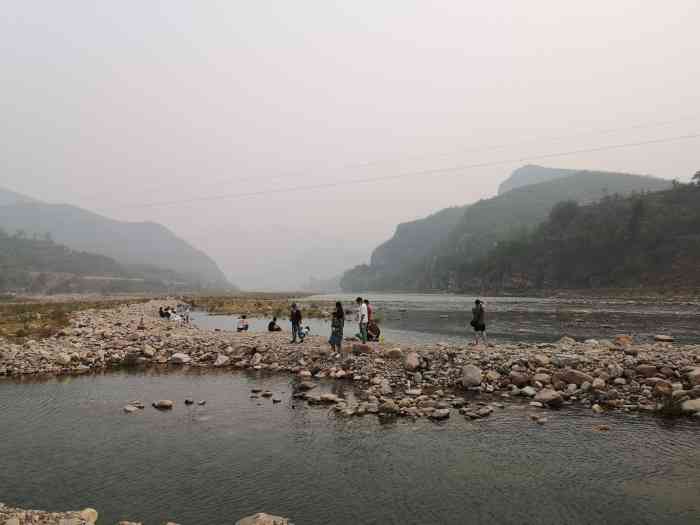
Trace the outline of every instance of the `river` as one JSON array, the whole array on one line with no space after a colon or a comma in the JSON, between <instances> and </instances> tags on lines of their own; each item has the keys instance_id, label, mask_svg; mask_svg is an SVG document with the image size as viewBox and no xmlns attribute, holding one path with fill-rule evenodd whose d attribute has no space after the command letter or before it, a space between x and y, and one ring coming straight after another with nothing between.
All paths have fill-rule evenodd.
<instances>
[{"instance_id":1,"label":"river","mask_svg":"<svg viewBox=\"0 0 700 525\"><path fill-rule=\"evenodd\" d=\"M619 334L632 334L640 341L651 341L656 334L670 334L680 343L700 343L700 298L692 300L656 299L571 298L481 297L485 303L488 334L494 342L552 342L567 334L577 340L611 338ZM474 296L439 294L390 294L370 293L370 298L386 340L397 343L432 343L439 341L462 344L472 339L470 324ZM198 313L194 319L201 327L234 329L237 316L211 317ZM355 296L347 294L313 296L298 300L303 305L323 301L342 301L345 308L353 308ZM327 334L331 331L328 320L308 319L303 322L316 334ZM266 331L268 319L253 319L250 326L253 331ZM355 325L351 319L345 335L355 335ZM289 323L284 320L279 321L284 330L289 330Z\"/></svg>"},{"instance_id":2,"label":"river","mask_svg":"<svg viewBox=\"0 0 700 525\"><path fill-rule=\"evenodd\" d=\"M158 525L170 520L184 524L225 524L260 510L291 517L297 525L490 523L509 524L696 524L700 521L698 421L617 414L598 416L579 410L548 412L548 422L543 427L529 420L530 408L510 405L485 420L470 423L455 413L446 423L400 420L381 423L375 416L341 420L322 408L310 408L291 398L292 380L289 376L207 371L160 372L154 369L140 372L117 372L44 381L0 381L1 440L0 501L24 507L63 510L91 506L101 511L100 523L110 524L128 518ZM150 407L129 416L121 411L126 402L139 398L147 403L164 397L177 401L174 410L161 413ZM273 390L283 402L248 398L253 387ZM352 395L350 383L324 383L322 389ZM206 400L206 406L184 406L184 397ZM609 432L593 431L601 422L611 427Z\"/></svg>"}]
</instances>

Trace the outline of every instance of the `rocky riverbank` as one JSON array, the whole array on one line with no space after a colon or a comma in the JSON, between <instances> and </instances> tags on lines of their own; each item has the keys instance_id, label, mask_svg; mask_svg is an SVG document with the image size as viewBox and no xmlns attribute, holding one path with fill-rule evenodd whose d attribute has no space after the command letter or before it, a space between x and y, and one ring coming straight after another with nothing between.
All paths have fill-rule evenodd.
<instances>
[{"instance_id":1,"label":"rocky riverbank","mask_svg":"<svg viewBox=\"0 0 700 525\"><path fill-rule=\"evenodd\" d=\"M52 512L12 508L0 503L0 524L7 525L94 525L98 518L98 513L95 509L87 508L81 511ZM288 519L264 513L258 513L236 521L234 525L293 525ZM138 522L120 521L116 525L143 525ZM168 522L164 525L179 525L172 522Z\"/></svg>"},{"instance_id":2,"label":"rocky riverbank","mask_svg":"<svg viewBox=\"0 0 700 525\"><path fill-rule=\"evenodd\" d=\"M159 319L156 311L163 301L121 306L113 309L75 312L69 326L53 337L16 344L0 339L0 376L13 377L89 373L116 367L142 366L246 369L296 375L295 396L314 404L332 404L340 416L375 414L385 417L405 416L443 419L459 413L473 419L485 417L504 403L517 402L543 409L577 405L593 411L639 411L700 417L700 345L676 345L668 341L639 344L631 336L621 335L612 340L575 341L566 337L554 343L533 345L521 343L490 346L461 346L439 343L428 346L399 348L390 344L363 344L347 342L342 353L332 353L324 337L308 337L303 344L290 344L285 333L240 333L200 329ZM351 402L331 394L315 395L315 379L325 378L354 382L357 401Z\"/></svg>"}]
</instances>

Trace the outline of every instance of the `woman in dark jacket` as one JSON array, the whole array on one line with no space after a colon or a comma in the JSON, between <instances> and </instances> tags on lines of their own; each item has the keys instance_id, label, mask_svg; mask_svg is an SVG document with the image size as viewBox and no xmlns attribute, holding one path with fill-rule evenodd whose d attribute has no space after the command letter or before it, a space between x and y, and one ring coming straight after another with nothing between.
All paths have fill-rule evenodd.
<instances>
[{"instance_id":1,"label":"woman in dark jacket","mask_svg":"<svg viewBox=\"0 0 700 525\"><path fill-rule=\"evenodd\" d=\"M331 335L329 341L329 343L334 351L340 352L343 338L344 320L344 311L340 302L336 302L336 306L332 316L331 329Z\"/></svg>"},{"instance_id":2,"label":"woman in dark jacket","mask_svg":"<svg viewBox=\"0 0 700 525\"><path fill-rule=\"evenodd\" d=\"M485 312L482 301L481 302L478 298L475 302L475 306L472 310L473 317L471 323L470 323L474 330L475 340L475 345L478 345L480 332L484 343L488 345L486 335Z\"/></svg>"}]
</instances>

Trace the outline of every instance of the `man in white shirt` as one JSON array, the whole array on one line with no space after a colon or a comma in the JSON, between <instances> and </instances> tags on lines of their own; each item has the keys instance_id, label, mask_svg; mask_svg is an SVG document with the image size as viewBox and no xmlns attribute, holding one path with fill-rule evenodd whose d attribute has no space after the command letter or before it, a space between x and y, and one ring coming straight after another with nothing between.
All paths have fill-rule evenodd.
<instances>
[{"instance_id":1,"label":"man in white shirt","mask_svg":"<svg viewBox=\"0 0 700 525\"><path fill-rule=\"evenodd\" d=\"M359 325L361 339L363 343L366 343L368 336L367 332L368 322L368 312L367 305L363 301L362 297L358 297L356 301L358 308L357 320Z\"/></svg>"}]
</instances>

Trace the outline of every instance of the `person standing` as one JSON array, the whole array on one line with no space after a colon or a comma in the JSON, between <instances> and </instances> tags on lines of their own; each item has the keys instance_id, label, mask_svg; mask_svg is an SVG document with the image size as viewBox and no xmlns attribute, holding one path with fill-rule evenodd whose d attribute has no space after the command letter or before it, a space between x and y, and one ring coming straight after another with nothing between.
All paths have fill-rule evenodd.
<instances>
[{"instance_id":1,"label":"person standing","mask_svg":"<svg viewBox=\"0 0 700 525\"><path fill-rule=\"evenodd\" d=\"M299 336L300 344L303 340L303 336L301 332L302 315L301 311L294 302L291 307L290 319L292 326L292 339L291 343L297 343L297 336Z\"/></svg>"},{"instance_id":2,"label":"person standing","mask_svg":"<svg viewBox=\"0 0 700 525\"><path fill-rule=\"evenodd\" d=\"M358 306L358 310L357 319L359 327L360 333L360 337L363 343L367 343L367 338L368 314L367 305L363 301L362 297L357 297L356 302Z\"/></svg>"},{"instance_id":3,"label":"person standing","mask_svg":"<svg viewBox=\"0 0 700 525\"><path fill-rule=\"evenodd\" d=\"M370 303L368 299L364 299L364 304L366 305L367 309L367 316L368 324L372 322L373 320L373 308Z\"/></svg>"},{"instance_id":4,"label":"person standing","mask_svg":"<svg viewBox=\"0 0 700 525\"><path fill-rule=\"evenodd\" d=\"M345 320L342 305L340 302L336 302L335 309L332 315L331 330L331 337L330 335L329 343L334 351L340 352L342 344L344 324Z\"/></svg>"},{"instance_id":5,"label":"person standing","mask_svg":"<svg viewBox=\"0 0 700 525\"><path fill-rule=\"evenodd\" d=\"M474 307L472 310L472 315L473 317L471 323L470 323L474 330L475 340L474 344L478 346L479 340L479 334L480 334L485 345L488 344L486 335L485 312L482 301L476 298Z\"/></svg>"}]
</instances>

